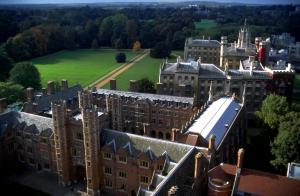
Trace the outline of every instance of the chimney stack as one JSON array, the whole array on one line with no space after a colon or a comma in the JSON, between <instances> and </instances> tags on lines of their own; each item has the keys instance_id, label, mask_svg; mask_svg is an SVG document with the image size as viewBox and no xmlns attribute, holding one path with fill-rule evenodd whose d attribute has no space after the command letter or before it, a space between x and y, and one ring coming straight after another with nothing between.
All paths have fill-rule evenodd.
<instances>
[{"instance_id":1,"label":"chimney stack","mask_svg":"<svg viewBox=\"0 0 300 196\"><path fill-rule=\"evenodd\" d=\"M194 179L197 179L201 174L201 169L200 171L201 165L201 159L203 155L201 152L198 152L195 156L195 162L194 175Z\"/></svg>"},{"instance_id":2,"label":"chimney stack","mask_svg":"<svg viewBox=\"0 0 300 196\"><path fill-rule=\"evenodd\" d=\"M0 114L4 112L7 108L7 102L6 98L0 98Z\"/></svg>"},{"instance_id":3,"label":"chimney stack","mask_svg":"<svg viewBox=\"0 0 300 196\"><path fill-rule=\"evenodd\" d=\"M116 90L117 89L116 86L117 88L116 80L117 79L111 79L110 82L110 90Z\"/></svg>"},{"instance_id":4,"label":"chimney stack","mask_svg":"<svg viewBox=\"0 0 300 196\"><path fill-rule=\"evenodd\" d=\"M237 166L238 168L242 168L244 153L244 149L242 148L240 149L239 149L238 153Z\"/></svg>"},{"instance_id":5,"label":"chimney stack","mask_svg":"<svg viewBox=\"0 0 300 196\"><path fill-rule=\"evenodd\" d=\"M64 80L61 80L61 85L62 89L60 90L64 91L67 91L68 89L68 81L66 79L62 79Z\"/></svg>"},{"instance_id":6,"label":"chimney stack","mask_svg":"<svg viewBox=\"0 0 300 196\"><path fill-rule=\"evenodd\" d=\"M130 91L133 92L137 92L137 84L136 80L130 80Z\"/></svg>"},{"instance_id":7,"label":"chimney stack","mask_svg":"<svg viewBox=\"0 0 300 196\"><path fill-rule=\"evenodd\" d=\"M47 89L46 88L42 88L42 95L45 96L47 95Z\"/></svg>"},{"instance_id":8,"label":"chimney stack","mask_svg":"<svg viewBox=\"0 0 300 196\"><path fill-rule=\"evenodd\" d=\"M208 150L210 153L214 151L215 149L215 142L216 136L212 134L209 138Z\"/></svg>"},{"instance_id":9,"label":"chimney stack","mask_svg":"<svg viewBox=\"0 0 300 196\"><path fill-rule=\"evenodd\" d=\"M55 92L55 86L54 81L48 81L47 88L47 94L50 95L54 94Z\"/></svg>"},{"instance_id":10,"label":"chimney stack","mask_svg":"<svg viewBox=\"0 0 300 196\"><path fill-rule=\"evenodd\" d=\"M158 82L156 87L157 91L156 89L156 94L163 94L163 83Z\"/></svg>"},{"instance_id":11,"label":"chimney stack","mask_svg":"<svg viewBox=\"0 0 300 196\"><path fill-rule=\"evenodd\" d=\"M29 86L26 90L27 103L28 102L33 102L34 94L34 89L30 87Z\"/></svg>"}]
</instances>

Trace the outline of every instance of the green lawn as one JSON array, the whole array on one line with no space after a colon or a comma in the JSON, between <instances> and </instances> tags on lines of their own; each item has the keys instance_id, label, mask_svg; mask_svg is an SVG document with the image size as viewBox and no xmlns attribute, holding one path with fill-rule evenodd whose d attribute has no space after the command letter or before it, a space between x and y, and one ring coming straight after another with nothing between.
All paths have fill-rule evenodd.
<instances>
[{"instance_id":1,"label":"green lawn","mask_svg":"<svg viewBox=\"0 0 300 196\"><path fill-rule=\"evenodd\" d=\"M82 86L86 86L97 79L121 65L115 61L115 54L119 51L112 49L101 49L97 50L89 49L80 49L82 50L65 51L61 51L56 53L41 57L32 59L32 61L39 71L41 75L42 85L45 86L49 80L58 81L62 79L67 79L70 86L76 84L81 84ZM135 56L135 53L129 50L121 51L126 53L127 59L128 61Z\"/></svg>"},{"instance_id":2,"label":"green lawn","mask_svg":"<svg viewBox=\"0 0 300 196\"><path fill-rule=\"evenodd\" d=\"M116 78L117 82L117 89L119 90L123 90L125 91L129 89L129 81L132 80L138 80L142 78L146 77L155 83L158 82L159 76L159 71L160 65L163 61L163 59L161 59L151 58L148 54L146 57L121 74ZM168 61L171 62L175 62L177 57L177 55L181 55L182 58L183 51L174 51ZM102 88L109 88L109 84L107 84Z\"/></svg>"},{"instance_id":3,"label":"green lawn","mask_svg":"<svg viewBox=\"0 0 300 196\"><path fill-rule=\"evenodd\" d=\"M213 28L217 26L217 22L216 24L215 20L205 19L203 19L199 22L195 22L195 28L198 30L203 30Z\"/></svg>"}]
</instances>

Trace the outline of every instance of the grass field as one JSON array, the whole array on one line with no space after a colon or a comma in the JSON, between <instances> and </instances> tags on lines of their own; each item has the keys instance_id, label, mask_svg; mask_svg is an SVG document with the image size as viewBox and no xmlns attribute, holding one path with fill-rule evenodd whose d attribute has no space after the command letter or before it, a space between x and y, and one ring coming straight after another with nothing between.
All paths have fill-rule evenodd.
<instances>
[{"instance_id":1,"label":"grass field","mask_svg":"<svg viewBox=\"0 0 300 196\"><path fill-rule=\"evenodd\" d=\"M58 81L62 79L67 79L70 86L76 84L80 84L83 86L85 86L121 65L115 61L115 53L120 52L113 49L101 49L97 50L87 49L81 49L83 50L62 51L49 55L33 59L31 60L38 69L41 75L42 85L45 86L49 80ZM128 61L136 55L129 50L121 51L125 53Z\"/></svg>"},{"instance_id":2,"label":"grass field","mask_svg":"<svg viewBox=\"0 0 300 196\"><path fill-rule=\"evenodd\" d=\"M138 80L146 77L155 83L158 82L159 74L159 69L160 65L163 61L163 59L161 59L151 58L148 54L144 59L139 62L135 64L129 69L123 73L121 74L116 78L117 82L117 89L120 90L128 90L129 88L129 80ZM174 51L168 61L171 62L175 62L178 54L179 55L183 58L183 51ZM105 84L104 88L109 88L109 84Z\"/></svg>"},{"instance_id":3,"label":"grass field","mask_svg":"<svg viewBox=\"0 0 300 196\"><path fill-rule=\"evenodd\" d=\"M198 30L203 30L213 28L217 26L217 22L216 24L215 20L205 19L203 19L199 22L195 22L195 28Z\"/></svg>"}]
</instances>

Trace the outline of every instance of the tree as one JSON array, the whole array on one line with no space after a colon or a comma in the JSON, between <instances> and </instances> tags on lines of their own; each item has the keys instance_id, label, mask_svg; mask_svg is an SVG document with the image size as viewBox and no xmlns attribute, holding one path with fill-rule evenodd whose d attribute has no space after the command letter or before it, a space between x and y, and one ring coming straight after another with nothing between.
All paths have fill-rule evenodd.
<instances>
[{"instance_id":1,"label":"tree","mask_svg":"<svg viewBox=\"0 0 300 196\"><path fill-rule=\"evenodd\" d=\"M139 41L135 41L133 45L132 51L133 50L135 52L136 52L140 51L141 47L141 43Z\"/></svg>"},{"instance_id":2,"label":"tree","mask_svg":"<svg viewBox=\"0 0 300 196\"><path fill-rule=\"evenodd\" d=\"M124 63L126 61L126 57L125 53L117 53L115 57L116 61L119 63Z\"/></svg>"},{"instance_id":3,"label":"tree","mask_svg":"<svg viewBox=\"0 0 300 196\"><path fill-rule=\"evenodd\" d=\"M9 71L12 69L13 65L13 61L8 55L3 47L0 47L0 81L3 81L7 79L9 74Z\"/></svg>"},{"instance_id":4,"label":"tree","mask_svg":"<svg viewBox=\"0 0 300 196\"><path fill-rule=\"evenodd\" d=\"M37 69L32 63L28 62L23 62L15 65L13 69L10 72L10 76L9 80L14 83L19 84L26 88L28 87L32 87L35 89L40 89L41 87L41 82L40 75Z\"/></svg>"},{"instance_id":5,"label":"tree","mask_svg":"<svg viewBox=\"0 0 300 196\"><path fill-rule=\"evenodd\" d=\"M114 42L114 47L119 50L123 48L123 43L121 39L119 38L120 39L116 39Z\"/></svg>"},{"instance_id":6,"label":"tree","mask_svg":"<svg viewBox=\"0 0 300 196\"><path fill-rule=\"evenodd\" d=\"M282 172L285 172L287 168L287 164L290 162L299 162L300 160L300 113L294 112L289 112L289 113L285 115L284 120L280 123L278 131L278 135L275 137L274 141L271 145L271 152L275 157L275 159L271 161L271 164L277 169Z\"/></svg>"},{"instance_id":7,"label":"tree","mask_svg":"<svg viewBox=\"0 0 300 196\"><path fill-rule=\"evenodd\" d=\"M153 82L147 78L143 78L139 80L137 80L137 90L138 92L147 93L155 93L156 91L155 86Z\"/></svg>"},{"instance_id":8,"label":"tree","mask_svg":"<svg viewBox=\"0 0 300 196\"><path fill-rule=\"evenodd\" d=\"M279 125L280 122L280 118L286 114L289 110L288 103L286 99L286 97L279 96L274 94L270 94L272 95L268 95L262 103L262 105L259 111L256 112L256 115L265 123L272 129L277 129Z\"/></svg>"},{"instance_id":9,"label":"tree","mask_svg":"<svg viewBox=\"0 0 300 196\"><path fill-rule=\"evenodd\" d=\"M92 42L91 47L92 49L96 49L99 48L98 42L95 38Z\"/></svg>"},{"instance_id":10,"label":"tree","mask_svg":"<svg viewBox=\"0 0 300 196\"><path fill-rule=\"evenodd\" d=\"M4 83L6 82L0 82L0 97L2 98L6 98L8 103L13 103L19 101L23 101L24 99L24 89L21 85L12 83L10 82Z\"/></svg>"},{"instance_id":11,"label":"tree","mask_svg":"<svg viewBox=\"0 0 300 196\"><path fill-rule=\"evenodd\" d=\"M162 58L169 57L171 53L171 50L170 49L165 42L160 42L156 44L155 47L150 50L150 56L154 58Z\"/></svg>"},{"instance_id":12,"label":"tree","mask_svg":"<svg viewBox=\"0 0 300 196\"><path fill-rule=\"evenodd\" d=\"M182 50L184 47L185 40L185 36L182 31L176 31L173 37L172 44L172 49L175 50Z\"/></svg>"}]
</instances>

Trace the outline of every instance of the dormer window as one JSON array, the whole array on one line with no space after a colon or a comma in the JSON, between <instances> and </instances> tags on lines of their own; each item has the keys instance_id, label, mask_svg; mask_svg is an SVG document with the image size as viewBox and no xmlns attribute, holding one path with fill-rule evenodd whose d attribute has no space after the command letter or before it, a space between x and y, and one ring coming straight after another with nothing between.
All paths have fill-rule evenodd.
<instances>
[{"instance_id":1,"label":"dormer window","mask_svg":"<svg viewBox=\"0 0 300 196\"><path fill-rule=\"evenodd\" d=\"M149 183L149 177L147 176L140 176L140 183L147 184Z\"/></svg>"},{"instance_id":2,"label":"dormer window","mask_svg":"<svg viewBox=\"0 0 300 196\"><path fill-rule=\"evenodd\" d=\"M103 154L103 158L109 160L113 159L112 158L112 157L111 153L105 152Z\"/></svg>"},{"instance_id":3,"label":"dormer window","mask_svg":"<svg viewBox=\"0 0 300 196\"><path fill-rule=\"evenodd\" d=\"M141 160L140 163L140 167L143 168L149 168L149 162L147 161Z\"/></svg>"},{"instance_id":4,"label":"dormer window","mask_svg":"<svg viewBox=\"0 0 300 196\"><path fill-rule=\"evenodd\" d=\"M112 175L112 168L106 167L104 169L104 173L108 175Z\"/></svg>"},{"instance_id":5,"label":"dormer window","mask_svg":"<svg viewBox=\"0 0 300 196\"><path fill-rule=\"evenodd\" d=\"M162 164L158 164L157 166L157 170L162 171L163 169L163 165Z\"/></svg>"}]
</instances>

